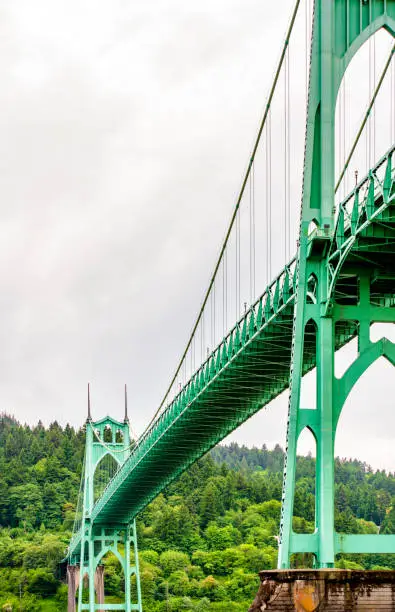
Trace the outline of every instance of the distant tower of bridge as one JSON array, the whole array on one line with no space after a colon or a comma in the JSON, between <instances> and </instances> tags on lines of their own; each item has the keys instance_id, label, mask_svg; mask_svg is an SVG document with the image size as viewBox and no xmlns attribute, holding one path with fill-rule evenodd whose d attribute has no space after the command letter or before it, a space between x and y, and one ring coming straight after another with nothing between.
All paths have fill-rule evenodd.
<instances>
[{"instance_id":1,"label":"distant tower of bridge","mask_svg":"<svg viewBox=\"0 0 395 612\"><path fill-rule=\"evenodd\" d=\"M69 593L69 611L75 610L77 597L79 610L93 610L102 609L98 605L103 603L103 610L108 609L105 605L105 583L103 559L108 553L112 553L118 560L124 583L124 602L120 604L111 604L111 609L129 612L133 610L141 611L141 593L137 545L136 520L124 522L114 521L110 524L92 521L92 510L96 501L103 493L108 483L130 455L134 442L130 435L127 400L127 389L125 384L125 411L123 423L109 416L97 421L92 420L90 385L88 385L88 415L85 426L86 438L83 478L79 499L80 505L77 509L74 530L78 532L79 546L70 557L68 571ZM120 497L118 503L123 504Z\"/></svg>"}]
</instances>

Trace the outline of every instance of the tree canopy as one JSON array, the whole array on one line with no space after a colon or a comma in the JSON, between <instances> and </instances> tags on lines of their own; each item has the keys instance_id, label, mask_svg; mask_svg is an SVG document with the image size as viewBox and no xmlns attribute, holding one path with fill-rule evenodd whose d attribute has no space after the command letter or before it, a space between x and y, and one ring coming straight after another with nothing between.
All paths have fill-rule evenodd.
<instances>
[{"instance_id":1,"label":"tree canopy","mask_svg":"<svg viewBox=\"0 0 395 612\"><path fill-rule=\"evenodd\" d=\"M284 453L279 445L273 449L244 447L234 444L218 446L191 467L156 498L140 515L137 523L144 612L166 612L173 610L244 612L254 597L258 586L257 571L276 566ZM0 421L0 610L63 611L66 607L66 588L59 575L59 564L70 538L80 481L85 439L84 429L76 430L69 426L62 427L54 421L47 429L40 423L34 427L22 425L7 415L1 415ZM361 461L336 459L336 499L335 518L337 531L350 533L395 533L395 476L382 471L375 471ZM315 496L315 459L308 456L298 458L293 527L296 532L311 532L314 528ZM395 555L362 555L338 558L338 567L395 568ZM116 603L123 589L123 580L116 557L109 555L104 559L106 596ZM309 555L298 555L293 560L295 566L310 565Z\"/></svg>"}]
</instances>

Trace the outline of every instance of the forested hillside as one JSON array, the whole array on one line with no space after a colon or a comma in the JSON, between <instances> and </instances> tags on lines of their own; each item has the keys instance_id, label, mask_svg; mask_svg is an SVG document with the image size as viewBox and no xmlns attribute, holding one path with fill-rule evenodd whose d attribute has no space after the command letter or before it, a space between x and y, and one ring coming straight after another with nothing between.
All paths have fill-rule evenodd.
<instances>
[{"instance_id":1,"label":"forested hillside","mask_svg":"<svg viewBox=\"0 0 395 612\"><path fill-rule=\"evenodd\" d=\"M278 445L274 450L241 447L233 445L218 447L194 465L153 502L139 517L138 527L141 577L145 611L165 612L183 610L244 612L253 599L258 585L257 572L261 569L275 567L282 481L283 451ZM23 426L4 414L0 419L0 610L66 611L66 588L59 578L58 566L70 536L84 450L84 431L52 424L47 430L40 424L34 427ZM374 532L395 533L395 475L374 471L360 461L338 460L336 466L336 525L339 532ZM301 456L298 460L294 528L299 531L312 531L314 519L314 458ZM106 594L115 603L123 587L115 558L105 558L106 572ZM338 560L341 566L356 567L356 563L368 568L380 566L395 568L395 556L366 556ZM306 555L294 559L294 564L307 565L312 560Z\"/></svg>"}]
</instances>

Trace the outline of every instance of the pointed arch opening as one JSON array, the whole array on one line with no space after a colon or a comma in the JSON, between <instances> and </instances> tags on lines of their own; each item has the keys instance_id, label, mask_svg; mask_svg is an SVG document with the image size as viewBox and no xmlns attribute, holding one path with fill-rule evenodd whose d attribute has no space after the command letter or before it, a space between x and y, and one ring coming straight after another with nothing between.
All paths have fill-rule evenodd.
<instances>
[{"instance_id":1,"label":"pointed arch opening","mask_svg":"<svg viewBox=\"0 0 395 612\"><path fill-rule=\"evenodd\" d=\"M106 443L112 443L113 441L113 435L111 427L107 425L104 429L103 434L103 441Z\"/></svg>"},{"instance_id":2,"label":"pointed arch opening","mask_svg":"<svg viewBox=\"0 0 395 612\"><path fill-rule=\"evenodd\" d=\"M307 283L307 287L306 302L311 304L315 304L317 303L318 291L318 282L317 277L314 273L309 276Z\"/></svg>"},{"instance_id":3,"label":"pointed arch opening","mask_svg":"<svg viewBox=\"0 0 395 612\"><path fill-rule=\"evenodd\" d=\"M308 230L308 234L309 238L312 237L313 233L316 232L319 226L318 221L315 219L314 219L309 223Z\"/></svg>"},{"instance_id":4,"label":"pointed arch opening","mask_svg":"<svg viewBox=\"0 0 395 612\"><path fill-rule=\"evenodd\" d=\"M293 528L296 533L310 533L314 532L315 526L315 501L316 479L316 440L312 431L309 427L305 427L299 435L297 446L296 477L295 496L293 514Z\"/></svg>"},{"instance_id":5,"label":"pointed arch opening","mask_svg":"<svg viewBox=\"0 0 395 612\"><path fill-rule=\"evenodd\" d=\"M100 565L103 569L101 570L103 574L102 582L102 586L104 598L104 604L122 604L125 600L125 582L124 569L119 557L109 550L100 560Z\"/></svg>"},{"instance_id":6,"label":"pointed arch opening","mask_svg":"<svg viewBox=\"0 0 395 612\"><path fill-rule=\"evenodd\" d=\"M121 430L117 430L115 436L115 443L118 444L122 444L124 441L124 435L122 431Z\"/></svg>"},{"instance_id":7,"label":"pointed arch opening","mask_svg":"<svg viewBox=\"0 0 395 612\"><path fill-rule=\"evenodd\" d=\"M317 371L315 366L316 362L317 344L317 326L314 320L310 319L306 324L305 328L303 354L303 372L306 372L301 381L300 386L300 404L302 408L316 409L317 385Z\"/></svg>"},{"instance_id":8,"label":"pointed arch opening","mask_svg":"<svg viewBox=\"0 0 395 612\"><path fill-rule=\"evenodd\" d=\"M393 434L395 426L395 416L393 408L393 398L395 394L395 371L391 363L383 356L372 363L356 381L350 392L341 412L337 427L335 442L335 526L337 533L379 533L384 520L391 507L391 494L380 487L375 487L374 483L386 478L384 470L395 471L395 456L393 440Z\"/></svg>"},{"instance_id":9,"label":"pointed arch opening","mask_svg":"<svg viewBox=\"0 0 395 612\"><path fill-rule=\"evenodd\" d=\"M297 447L296 472L296 480L294 497L292 526L294 533L303 534L309 534L314 533L315 529L316 513L316 439L312 431L309 427L305 427L301 432L298 438ZM292 555L291 561L292 567L314 567L314 555L307 553L304 554L299 553Z\"/></svg>"},{"instance_id":10,"label":"pointed arch opening","mask_svg":"<svg viewBox=\"0 0 395 612\"><path fill-rule=\"evenodd\" d=\"M110 480L115 474L119 468L119 464L115 459L110 453L106 453L97 465L95 470L93 483L94 495L94 504L103 493L105 488Z\"/></svg>"},{"instance_id":11,"label":"pointed arch opening","mask_svg":"<svg viewBox=\"0 0 395 612\"><path fill-rule=\"evenodd\" d=\"M335 377L340 379L349 367L358 357L358 341L359 325L358 321L348 320L342 320L335 323L335 341L337 345L342 347L335 351L334 358L334 369Z\"/></svg>"},{"instance_id":12,"label":"pointed arch opening","mask_svg":"<svg viewBox=\"0 0 395 612\"><path fill-rule=\"evenodd\" d=\"M80 591L82 588L82 603L85 604L89 604L89 584L88 579L89 581L88 574L86 573L80 575L78 582L78 586L76 590L76 595L77 601L80 596Z\"/></svg>"},{"instance_id":13,"label":"pointed arch opening","mask_svg":"<svg viewBox=\"0 0 395 612\"><path fill-rule=\"evenodd\" d=\"M395 323L373 323L370 328L370 338L371 342L377 342L383 338L385 338L394 344L395 344Z\"/></svg>"}]
</instances>

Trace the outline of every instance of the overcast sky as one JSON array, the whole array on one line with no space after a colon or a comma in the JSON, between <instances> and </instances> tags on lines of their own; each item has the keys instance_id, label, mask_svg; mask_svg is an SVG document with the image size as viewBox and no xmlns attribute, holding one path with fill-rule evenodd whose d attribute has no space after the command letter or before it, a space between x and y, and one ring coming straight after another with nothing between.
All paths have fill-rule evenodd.
<instances>
[{"instance_id":1,"label":"overcast sky","mask_svg":"<svg viewBox=\"0 0 395 612\"><path fill-rule=\"evenodd\" d=\"M123 416L123 384L128 383L131 418L139 433L156 409L185 344L209 278L251 148L290 13L291 3L285 0L279 5L262 0L204 0L194 4L179 0L152 0L140 3L121 0L0 0L0 385L0 408L29 423L57 421L80 426L86 416L86 382L92 383L93 416ZM395 469L393 447L395 382L390 366L375 364L353 393L345 409L336 451L343 456L358 456L376 467ZM249 445L285 443L286 397L282 397L235 432L230 438ZM338 358L348 362L351 351Z\"/></svg>"}]
</instances>

